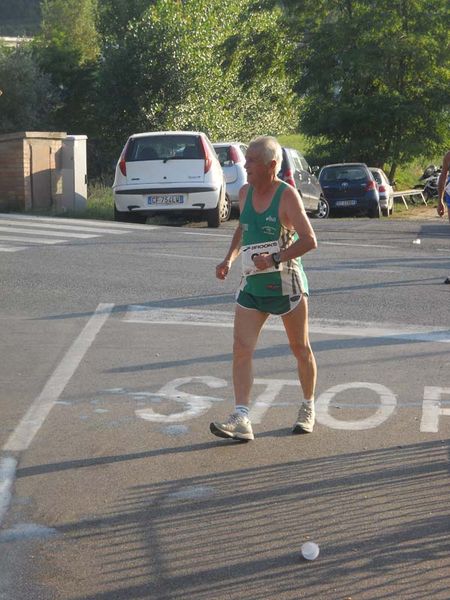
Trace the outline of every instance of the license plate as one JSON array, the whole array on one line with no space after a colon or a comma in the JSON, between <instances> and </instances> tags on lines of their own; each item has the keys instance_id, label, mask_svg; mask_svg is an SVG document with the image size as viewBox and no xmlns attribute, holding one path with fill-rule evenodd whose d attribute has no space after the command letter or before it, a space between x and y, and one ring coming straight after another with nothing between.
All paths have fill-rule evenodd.
<instances>
[{"instance_id":1,"label":"license plate","mask_svg":"<svg viewBox=\"0 0 450 600\"><path fill-rule=\"evenodd\" d=\"M343 200L339 201L336 201L335 205L338 206L354 206L358 203L357 202L356 200Z\"/></svg>"},{"instance_id":2,"label":"license plate","mask_svg":"<svg viewBox=\"0 0 450 600\"><path fill-rule=\"evenodd\" d=\"M157 195L152 195L148 196L148 205L176 205L184 203L184 194L159 194Z\"/></svg>"}]
</instances>

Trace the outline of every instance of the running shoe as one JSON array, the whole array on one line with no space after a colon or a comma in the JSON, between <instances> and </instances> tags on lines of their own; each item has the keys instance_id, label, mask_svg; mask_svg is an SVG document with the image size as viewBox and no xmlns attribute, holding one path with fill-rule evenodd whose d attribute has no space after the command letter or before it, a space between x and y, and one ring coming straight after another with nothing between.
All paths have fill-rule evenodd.
<instances>
[{"instance_id":1,"label":"running shoe","mask_svg":"<svg viewBox=\"0 0 450 600\"><path fill-rule=\"evenodd\" d=\"M300 407L298 414L297 420L294 425L293 429L293 433L298 434L306 433L310 433L313 431L315 420L315 411L314 402L303 402Z\"/></svg>"},{"instance_id":2,"label":"running shoe","mask_svg":"<svg viewBox=\"0 0 450 600\"><path fill-rule=\"evenodd\" d=\"M210 425L210 432L219 437L243 440L254 440L254 436L251 423L247 417L237 413L232 413L225 422L212 422Z\"/></svg>"}]
</instances>

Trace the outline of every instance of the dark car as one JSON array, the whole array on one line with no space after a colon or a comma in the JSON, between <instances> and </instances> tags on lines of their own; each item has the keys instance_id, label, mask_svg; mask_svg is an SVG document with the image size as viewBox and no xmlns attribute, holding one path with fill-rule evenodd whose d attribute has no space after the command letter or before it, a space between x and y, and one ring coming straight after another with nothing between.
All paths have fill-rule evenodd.
<instances>
[{"instance_id":1,"label":"dark car","mask_svg":"<svg viewBox=\"0 0 450 600\"><path fill-rule=\"evenodd\" d=\"M342 163L326 165L320 170L319 180L330 208L331 213L338 214L351 213L362 213L372 218L379 218L381 214L378 187L376 182L368 166L363 163Z\"/></svg>"},{"instance_id":2,"label":"dark car","mask_svg":"<svg viewBox=\"0 0 450 600\"><path fill-rule=\"evenodd\" d=\"M319 182L312 169L300 152L292 148L282 147L283 160L278 177L284 181L297 189L302 199L307 212L319 218L327 218L329 214L329 207Z\"/></svg>"}]
</instances>

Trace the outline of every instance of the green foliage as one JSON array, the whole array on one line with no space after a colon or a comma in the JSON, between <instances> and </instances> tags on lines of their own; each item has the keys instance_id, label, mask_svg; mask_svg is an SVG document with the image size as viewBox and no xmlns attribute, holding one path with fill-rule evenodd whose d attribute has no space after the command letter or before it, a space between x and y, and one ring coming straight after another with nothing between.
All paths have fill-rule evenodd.
<instances>
[{"instance_id":1,"label":"green foliage","mask_svg":"<svg viewBox=\"0 0 450 600\"><path fill-rule=\"evenodd\" d=\"M96 27L97 9L97 0L42 0L42 18L41 31L38 42L43 47L52 47L62 52L69 51L77 56L79 65L95 61L98 57L100 52L99 37Z\"/></svg>"},{"instance_id":2,"label":"green foliage","mask_svg":"<svg viewBox=\"0 0 450 600\"><path fill-rule=\"evenodd\" d=\"M102 37L110 42L117 40L122 40L126 32L130 22L139 20L152 3L153 5L155 0L100 0L99 4L97 29Z\"/></svg>"},{"instance_id":3,"label":"green foliage","mask_svg":"<svg viewBox=\"0 0 450 600\"><path fill-rule=\"evenodd\" d=\"M100 38L96 30L97 8L97 0L42 0L42 26L40 35L33 42L34 53L42 69L51 76L52 81L60 91L61 103L54 107L54 121L57 128L67 132L89 134L96 129L95 122L99 117L96 113L94 98L100 50Z\"/></svg>"},{"instance_id":4,"label":"green foliage","mask_svg":"<svg viewBox=\"0 0 450 600\"><path fill-rule=\"evenodd\" d=\"M53 125L51 115L52 110L58 99L57 89L52 85L50 76L41 70L35 60L30 49L26 47L20 47L13 49L8 49L0 45L0 78L2 94L0 96L0 133L8 133L18 131L51 129Z\"/></svg>"},{"instance_id":5,"label":"green foliage","mask_svg":"<svg viewBox=\"0 0 450 600\"><path fill-rule=\"evenodd\" d=\"M387 162L394 166L404 163L421 154L435 155L449 143L447 123L443 118L448 102L450 79L448 43L448 6L446 0L417 0L406 2L402 0L342 1L328 2L319 0L305 3L307 11L295 19L299 50L296 59L299 75L297 91L304 96L304 107L301 117L302 131L311 136L324 136L316 146L316 153L324 160L361 160L382 166Z\"/></svg>"},{"instance_id":6,"label":"green foliage","mask_svg":"<svg viewBox=\"0 0 450 600\"><path fill-rule=\"evenodd\" d=\"M187 0L180 2L173 0L157 0L140 19L130 21L122 40L108 40L103 52L104 58L100 72L101 109L107 132L117 149L131 133L139 131L169 129L183 129L204 130L212 139L237 138L246 140L260 133L279 133L293 128L296 122L295 99L285 66L291 47L280 28L281 13L278 9L253 11L251 0Z\"/></svg>"}]
</instances>

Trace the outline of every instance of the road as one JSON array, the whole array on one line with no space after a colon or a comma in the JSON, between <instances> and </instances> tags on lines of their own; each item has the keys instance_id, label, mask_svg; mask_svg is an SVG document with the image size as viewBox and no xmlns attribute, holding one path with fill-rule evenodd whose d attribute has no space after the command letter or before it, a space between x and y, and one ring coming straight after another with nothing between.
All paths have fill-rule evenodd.
<instances>
[{"instance_id":1,"label":"road","mask_svg":"<svg viewBox=\"0 0 450 600\"><path fill-rule=\"evenodd\" d=\"M261 336L255 358L255 381L252 414L256 440L245 445L212 437L208 427L210 420L228 415L232 407L231 366L233 294L240 276L236 267L225 283L214 279L214 268L227 249L235 222L212 231L201 224L179 227L146 226L0 215L1 335L0 456L0 600L118 600L141 599L176 600L417 599L447 600L450 587L449 516L450 350L449 287L442 283L450 273L450 229L445 222L353 219L313 220L320 248L303 259L311 286L311 338L319 369L316 429L312 435L291 436L299 395L294 363L278 320L271 318ZM320 556L311 563L300 558L300 546L308 539L320 545Z\"/></svg>"}]
</instances>

